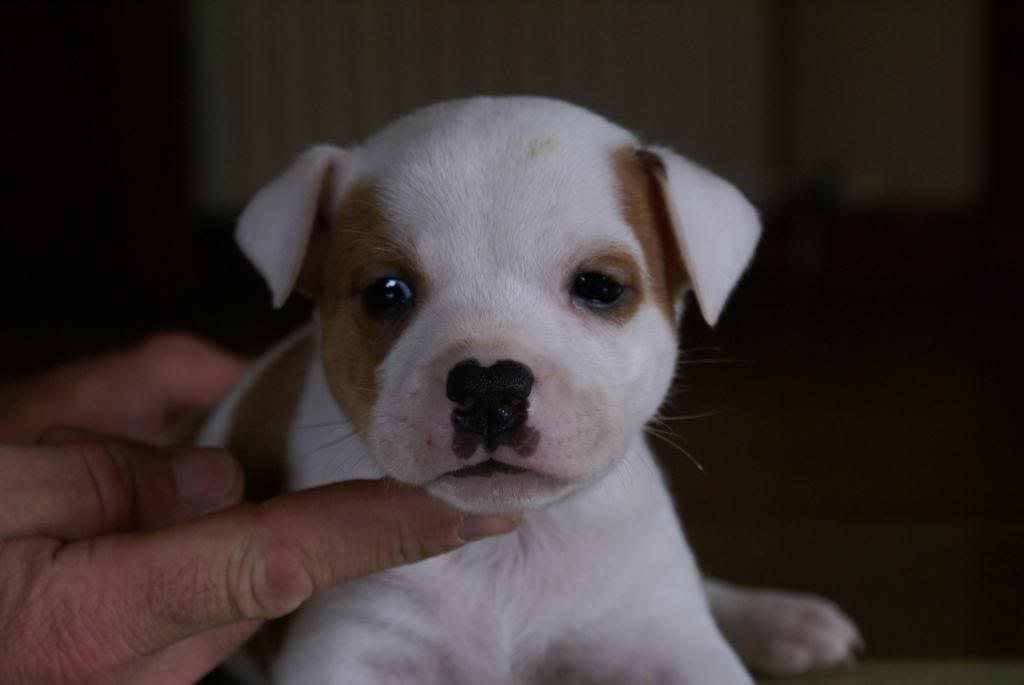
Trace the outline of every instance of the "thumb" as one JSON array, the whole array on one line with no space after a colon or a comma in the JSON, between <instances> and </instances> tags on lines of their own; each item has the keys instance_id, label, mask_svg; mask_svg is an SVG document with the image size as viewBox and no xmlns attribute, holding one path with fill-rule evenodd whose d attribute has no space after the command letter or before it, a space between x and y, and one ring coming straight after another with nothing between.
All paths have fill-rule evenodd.
<instances>
[{"instance_id":1,"label":"thumb","mask_svg":"<svg viewBox=\"0 0 1024 685\"><path fill-rule=\"evenodd\" d=\"M89 603L74 615L88 618L84 626L62 624L64 634L112 635L108 655L113 658L152 653L189 636L239 621L273 619L290 612L316 592L385 568L418 561L462 546L469 540L512 531L520 520L519 514L467 515L420 491L388 481L350 481L277 497L258 505L244 505L145 535L122 535L69 545L62 551L49 586L66 588L78 605Z\"/></svg>"}]
</instances>

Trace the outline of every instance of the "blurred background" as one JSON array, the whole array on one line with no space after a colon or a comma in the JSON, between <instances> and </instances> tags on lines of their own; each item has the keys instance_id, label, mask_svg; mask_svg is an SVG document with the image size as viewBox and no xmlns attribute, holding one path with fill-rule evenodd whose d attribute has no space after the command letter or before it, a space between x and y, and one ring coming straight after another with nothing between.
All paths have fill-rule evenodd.
<instances>
[{"instance_id":1,"label":"blurred background","mask_svg":"<svg viewBox=\"0 0 1024 685\"><path fill-rule=\"evenodd\" d=\"M301 300L272 312L264 286L232 246L231 227L247 198L311 142L354 143L400 114L431 101L472 94L540 94L573 100L633 129L649 141L668 143L737 183L760 207L767 227L756 262L715 331L693 316L684 321L682 384L664 414L672 435L658 442L698 555L707 571L738 582L803 589L831 596L858 620L873 656L1021 656L1024 652L1024 440L1021 436L1024 380L1024 214L1018 201L1024 169L1024 3L975 0L351 0L185 2L6 2L0 5L4 219L0 234L0 379L14 378L166 328L190 329L244 353L257 353L310 312Z\"/></svg>"}]
</instances>

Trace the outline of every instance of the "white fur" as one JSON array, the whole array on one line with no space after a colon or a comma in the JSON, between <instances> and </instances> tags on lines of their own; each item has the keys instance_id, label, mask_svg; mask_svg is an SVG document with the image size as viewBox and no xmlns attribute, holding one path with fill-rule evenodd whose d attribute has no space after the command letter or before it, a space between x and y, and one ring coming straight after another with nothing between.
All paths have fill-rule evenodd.
<instances>
[{"instance_id":1,"label":"white fur","mask_svg":"<svg viewBox=\"0 0 1024 685\"><path fill-rule=\"evenodd\" d=\"M251 200L239 220L239 229L236 236L240 249L261 273L271 290L274 306L282 306L295 285L310 236L321 214L330 213L330 185L335 170L340 167L344 156L344 151L325 145L310 148L283 175L266 186Z\"/></svg>"},{"instance_id":2,"label":"white fur","mask_svg":"<svg viewBox=\"0 0 1024 685\"><path fill-rule=\"evenodd\" d=\"M711 326L716 323L731 291L751 259L760 234L760 227L755 210L734 187L705 169L665 148L652 147L664 162L665 170L659 176L665 191L669 213L676 227L685 266L693 281L695 294L705 319Z\"/></svg>"},{"instance_id":3,"label":"white fur","mask_svg":"<svg viewBox=\"0 0 1024 685\"><path fill-rule=\"evenodd\" d=\"M632 134L579 107L540 98L480 98L435 105L407 116L353 150L316 147L256 197L239 222L239 243L268 281L276 304L287 298L301 267L307 242L318 219L330 225L348 188L372 178L395 241L412 251L430 278L430 289L377 372L377 398L365 436L356 434L333 400L319 351L309 369L289 442L290 488L385 475L424 487L456 506L475 511L527 510L518 532L340 587L308 602L297 615L271 677L278 683L425 683L502 685L564 682L740 685L752 682L716 627L693 560L642 430L668 391L676 360L675 324L648 298L625 325L610 323L575 303L568 293L573 273L594 251L614 247L644 264L641 246L620 212L611 152L638 143ZM667 205L705 318L714 323L754 249L760 231L755 212L734 187L669 151L660 148ZM532 473L456 479L445 473L486 458L479 449L468 462L452 454L451 404L444 396L445 377L452 365L469 357L486 366L504 357L527 363L536 378L530 398L530 421L541 437L536 453L524 457L500 446L497 456ZM223 444L234 398L212 419L203 438L207 444Z\"/></svg>"}]
</instances>

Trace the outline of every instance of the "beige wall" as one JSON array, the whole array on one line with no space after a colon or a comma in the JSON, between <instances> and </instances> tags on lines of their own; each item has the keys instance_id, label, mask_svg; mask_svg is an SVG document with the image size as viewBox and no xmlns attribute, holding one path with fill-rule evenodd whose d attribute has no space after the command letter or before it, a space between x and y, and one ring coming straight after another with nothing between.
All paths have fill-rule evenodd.
<instances>
[{"instance_id":1,"label":"beige wall","mask_svg":"<svg viewBox=\"0 0 1024 685\"><path fill-rule=\"evenodd\" d=\"M250 194L310 142L352 143L408 109L439 99L479 93L531 93L563 97L592 108L640 132L646 139L669 143L729 177L764 205L828 169L837 170L843 195L862 202L894 193L914 200L971 198L979 184L980 152L981 35L984 6L969 0L800 0L794 5L795 69L790 82L778 65L779 4L763 0L348 0L192 0L190 7L193 72L196 84L194 198L200 210L234 213ZM791 111L796 123L791 149L780 149L780 112ZM795 93L792 109L781 109L780 93Z\"/></svg>"}]
</instances>

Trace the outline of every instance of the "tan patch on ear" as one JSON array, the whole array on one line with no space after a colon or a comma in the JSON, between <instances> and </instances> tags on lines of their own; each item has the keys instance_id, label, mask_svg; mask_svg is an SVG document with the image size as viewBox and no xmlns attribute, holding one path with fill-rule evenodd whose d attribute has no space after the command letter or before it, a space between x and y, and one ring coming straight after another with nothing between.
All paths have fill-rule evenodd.
<instances>
[{"instance_id":1,"label":"tan patch on ear","mask_svg":"<svg viewBox=\"0 0 1024 685\"><path fill-rule=\"evenodd\" d=\"M241 462L245 475L247 500L262 501L283 492L286 484L289 431L292 427L313 349L311 328L298 334L288 347L280 352L249 386L235 407L225 447Z\"/></svg>"},{"instance_id":2,"label":"tan patch on ear","mask_svg":"<svg viewBox=\"0 0 1024 685\"><path fill-rule=\"evenodd\" d=\"M613 151L612 160L619 183L619 195L624 217L634 232L641 246L650 280L649 287L653 300L663 311L670 321L675 322L675 303L689 285L689 280L682 261L682 256L668 212L660 183L656 177L658 158L631 147L624 147Z\"/></svg>"},{"instance_id":3,"label":"tan patch on ear","mask_svg":"<svg viewBox=\"0 0 1024 685\"><path fill-rule=\"evenodd\" d=\"M323 290L320 297L325 369L331 390L336 400L358 431L365 434L377 395L376 371L391 349L416 306L397 320L373 318L367 313L362 302L362 289L378 278L389 276L401 277L411 284L418 299L425 293L426 284L414 259L394 239L394 234L380 207L376 191L370 183L353 189L343 201L337 221L330 231Z\"/></svg>"}]
</instances>

